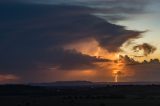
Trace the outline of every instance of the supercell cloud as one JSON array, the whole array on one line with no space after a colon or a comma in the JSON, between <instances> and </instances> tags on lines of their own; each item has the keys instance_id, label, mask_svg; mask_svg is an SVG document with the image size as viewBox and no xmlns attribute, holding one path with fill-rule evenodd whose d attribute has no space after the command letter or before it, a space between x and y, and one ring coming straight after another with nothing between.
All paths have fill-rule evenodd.
<instances>
[{"instance_id":1,"label":"supercell cloud","mask_svg":"<svg viewBox=\"0 0 160 106\"><path fill-rule=\"evenodd\" d=\"M1 1L0 4L0 45L0 74L6 73L17 75L24 80L30 80L24 75L29 75L33 73L37 74L41 71L48 70L53 68L59 70L78 70L95 69L99 66L96 63L110 62L110 59L100 58L81 53L75 50L65 50L64 47L66 45L73 44L80 41L84 41L87 39L93 39L98 42L99 46L104 49L111 53L120 51L119 49L126 41L140 38L143 31L128 30L123 26L117 25L110 22L111 21L119 20L124 19L130 14L139 14L140 12L144 12L143 7L146 2L143 1L139 2L135 0L134 1L124 0L115 1L109 0L103 1L99 2L95 0L91 2L90 0L84 1L71 1L67 2L54 0L50 1L42 2L44 1L27 2L24 0L18 0L14 1L8 0L6 1ZM152 54L155 50L155 48L148 44L144 44L142 45L137 45L134 49L144 50L145 55ZM100 7L102 2L103 2L104 6ZM135 8L133 4L138 4ZM104 19L104 15L109 18ZM121 16L124 12L125 14ZM89 5L87 4L92 3Z\"/></svg>"}]
</instances>

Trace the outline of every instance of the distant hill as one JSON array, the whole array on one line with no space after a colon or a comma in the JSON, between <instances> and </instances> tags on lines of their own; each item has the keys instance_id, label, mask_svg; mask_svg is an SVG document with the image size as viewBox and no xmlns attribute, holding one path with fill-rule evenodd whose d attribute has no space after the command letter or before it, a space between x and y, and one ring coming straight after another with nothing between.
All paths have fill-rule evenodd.
<instances>
[{"instance_id":1,"label":"distant hill","mask_svg":"<svg viewBox=\"0 0 160 106\"><path fill-rule=\"evenodd\" d=\"M55 81L57 82L45 83L33 83L28 85L39 86L99 86L114 85L160 85L160 82L117 82L119 83L111 82L98 82L84 81Z\"/></svg>"},{"instance_id":2,"label":"distant hill","mask_svg":"<svg viewBox=\"0 0 160 106\"><path fill-rule=\"evenodd\" d=\"M29 85L43 86L84 86L91 85L95 85L95 83L94 82L86 81L55 81L57 82L45 83L34 83Z\"/></svg>"}]
</instances>

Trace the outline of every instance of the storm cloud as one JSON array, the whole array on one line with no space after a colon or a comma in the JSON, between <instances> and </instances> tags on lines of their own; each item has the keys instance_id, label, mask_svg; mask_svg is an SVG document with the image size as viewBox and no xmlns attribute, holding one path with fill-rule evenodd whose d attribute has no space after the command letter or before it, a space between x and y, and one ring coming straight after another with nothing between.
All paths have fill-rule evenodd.
<instances>
[{"instance_id":1,"label":"storm cloud","mask_svg":"<svg viewBox=\"0 0 160 106\"><path fill-rule=\"evenodd\" d=\"M140 81L144 82L143 81L147 82L147 81L151 82L158 81L160 80L159 76L160 74L159 69L160 71L160 63L158 59L154 59L149 61L147 61L149 62L145 61L143 63L132 65L128 65L123 69L125 70L129 70L129 71L134 73L134 75L129 77L128 78L129 81Z\"/></svg>"},{"instance_id":2,"label":"storm cloud","mask_svg":"<svg viewBox=\"0 0 160 106\"><path fill-rule=\"evenodd\" d=\"M117 52L119 49L126 41L135 39L140 38L143 31L128 30L123 26L117 25L109 22L93 14L98 9L82 6L78 6L59 4L54 5L42 4L36 4L21 2L16 2L12 3L7 0L5 3L3 2L0 3L0 39L0 73L7 73L20 74L33 73L37 71L44 70L52 69L53 68L59 70L76 70L92 69L98 66L94 63L108 62L111 60L107 59L99 58L87 55L74 50L65 50L62 48L66 45L75 43L78 41L82 41L90 38L96 40L100 46L110 52Z\"/></svg>"},{"instance_id":3,"label":"storm cloud","mask_svg":"<svg viewBox=\"0 0 160 106\"><path fill-rule=\"evenodd\" d=\"M95 9L96 10L93 14L99 17L108 21L114 22L127 19L138 14L141 14L146 12L145 10L147 6L147 5L156 0L66 0L68 1L62 0L31 0L26 1L28 2L44 4L66 4L79 6L83 6ZM25 0L20 0L23 1Z\"/></svg>"}]
</instances>

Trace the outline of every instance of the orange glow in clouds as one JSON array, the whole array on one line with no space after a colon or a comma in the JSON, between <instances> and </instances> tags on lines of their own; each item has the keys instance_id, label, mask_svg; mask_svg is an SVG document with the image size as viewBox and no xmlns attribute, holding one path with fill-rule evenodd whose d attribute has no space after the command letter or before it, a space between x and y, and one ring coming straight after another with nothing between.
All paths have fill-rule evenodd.
<instances>
[{"instance_id":1,"label":"orange glow in clouds","mask_svg":"<svg viewBox=\"0 0 160 106\"><path fill-rule=\"evenodd\" d=\"M19 79L17 76L9 74L3 74L1 75L0 73L0 83L6 83L11 81L15 81Z\"/></svg>"},{"instance_id":2,"label":"orange glow in clouds","mask_svg":"<svg viewBox=\"0 0 160 106\"><path fill-rule=\"evenodd\" d=\"M112 60L110 62L96 63L94 63L101 67L100 69L96 69L100 72L104 72L102 70L106 71L108 73L106 74L110 74L110 75L106 75L106 77L110 76L113 77L114 81L113 79L114 82L119 82L120 80L120 78L124 77L124 75L130 74L125 70L124 69L126 65L127 64L123 61L119 60L119 56L122 55L118 52L112 53L109 52L105 49L100 47L97 41L96 41L92 39L89 39L83 42L79 42L65 46L64 48L67 49L74 49L83 54L86 54L92 56L96 56L98 58L103 58ZM100 77L97 75L102 75L98 73L96 73L92 70L85 70L87 71L78 72L80 71L76 72L72 72L72 74L83 77L84 76L89 76L87 77L95 76Z\"/></svg>"},{"instance_id":3,"label":"orange glow in clouds","mask_svg":"<svg viewBox=\"0 0 160 106\"><path fill-rule=\"evenodd\" d=\"M118 82L119 81L119 77L122 77L120 76L124 74L122 73L125 73L123 69L124 69L125 65L126 64L118 60L118 62L115 62L112 66L113 70L112 68L113 72L114 82Z\"/></svg>"}]
</instances>

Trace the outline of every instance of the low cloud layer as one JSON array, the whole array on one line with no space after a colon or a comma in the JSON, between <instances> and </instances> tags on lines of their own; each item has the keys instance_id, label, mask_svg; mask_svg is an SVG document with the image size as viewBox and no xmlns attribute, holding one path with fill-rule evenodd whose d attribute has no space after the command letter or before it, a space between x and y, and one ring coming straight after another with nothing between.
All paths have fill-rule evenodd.
<instances>
[{"instance_id":1,"label":"low cloud layer","mask_svg":"<svg viewBox=\"0 0 160 106\"><path fill-rule=\"evenodd\" d=\"M145 60L142 62L137 61L133 58L132 58L127 55L124 56L120 55L119 58L120 59L116 61L119 61L127 65L136 65L149 64L159 64L160 66L160 60L158 59L150 59L149 61Z\"/></svg>"},{"instance_id":2,"label":"low cloud layer","mask_svg":"<svg viewBox=\"0 0 160 106\"><path fill-rule=\"evenodd\" d=\"M20 78L11 74L1 74L0 77L0 83L8 83L17 81L17 80Z\"/></svg>"},{"instance_id":3,"label":"low cloud layer","mask_svg":"<svg viewBox=\"0 0 160 106\"><path fill-rule=\"evenodd\" d=\"M134 60L135 59L131 58L127 55L124 56L120 55L119 58L119 60L117 60L127 65L135 65L139 64L139 62Z\"/></svg>"}]
</instances>

